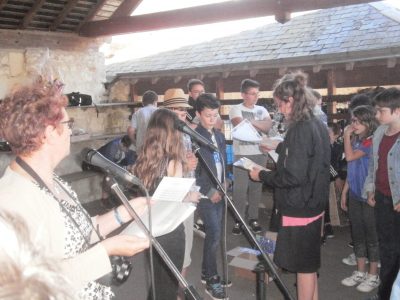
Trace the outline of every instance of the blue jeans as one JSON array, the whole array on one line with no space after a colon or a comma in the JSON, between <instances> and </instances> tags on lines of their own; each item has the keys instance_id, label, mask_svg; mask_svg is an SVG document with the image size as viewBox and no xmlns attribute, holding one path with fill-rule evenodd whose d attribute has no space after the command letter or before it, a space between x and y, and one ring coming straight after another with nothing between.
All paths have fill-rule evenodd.
<instances>
[{"instance_id":1,"label":"blue jeans","mask_svg":"<svg viewBox=\"0 0 400 300\"><path fill-rule=\"evenodd\" d=\"M396 279L392 287L391 296L390 300L393 300L400 299L400 270L397 275Z\"/></svg>"},{"instance_id":2,"label":"blue jeans","mask_svg":"<svg viewBox=\"0 0 400 300\"><path fill-rule=\"evenodd\" d=\"M224 209L224 201L222 200L216 204L212 203L210 199L206 199L202 198L197 206L200 216L203 221L206 235L205 238L203 249L202 274L207 278L213 277L218 274L216 256L218 247L220 240L222 228L222 217Z\"/></svg>"}]
</instances>

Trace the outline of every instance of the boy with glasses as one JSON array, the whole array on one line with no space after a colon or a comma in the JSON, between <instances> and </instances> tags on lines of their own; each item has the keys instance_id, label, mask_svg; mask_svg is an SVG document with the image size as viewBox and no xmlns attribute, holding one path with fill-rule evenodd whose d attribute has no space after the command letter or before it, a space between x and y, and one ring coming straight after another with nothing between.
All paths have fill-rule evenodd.
<instances>
[{"instance_id":1,"label":"boy with glasses","mask_svg":"<svg viewBox=\"0 0 400 300\"><path fill-rule=\"evenodd\" d=\"M260 132L267 133L272 126L272 122L268 112L263 106L256 105L259 95L260 84L256 81L249 79L244 79L241 84L241 95L243 99L243 103L232 106L229 113L229 117L233 126L237 125L245 119L249 120L254 127ZM247 219L250 227L254 233L260 233L262 229L258 222L258 210L261 197L262 187L262 183L253 181L249 179L248 172L238 167L234 167L233 172L234 177L233 194L233 199L238 211L243 218L246 219L246 205L248 202ZM243 157L247 157L259 165L266 166L267 156L263 154L256 143L240 141L233 139L234 161L236 161ZM232 231L233 234L237 235L241 234L241 225L236 223Z\"/></svg>"}]
</instances>

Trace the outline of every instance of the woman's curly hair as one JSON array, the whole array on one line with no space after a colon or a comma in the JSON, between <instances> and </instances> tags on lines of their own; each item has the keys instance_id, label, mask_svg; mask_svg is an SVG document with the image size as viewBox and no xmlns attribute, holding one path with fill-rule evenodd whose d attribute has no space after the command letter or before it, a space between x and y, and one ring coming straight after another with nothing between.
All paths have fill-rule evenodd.
<instances>
[{"instance_id":1,"label":"woman's curly hair","mask_svg":"<svg viewBox=\"0 0 400 300\"><path fill-rule=\"evenodd\" d=\"M40 81L27 86L22 86L18 87L7 96L0 103L0 136L8 142L13 152L17 155L25 155L37 150L41 147L46 127L50 125L57 126L63 117L63 113L62 109L67 105L67 98L61 93L60 86L54 83Z\"/></svg>"}]
</instances>

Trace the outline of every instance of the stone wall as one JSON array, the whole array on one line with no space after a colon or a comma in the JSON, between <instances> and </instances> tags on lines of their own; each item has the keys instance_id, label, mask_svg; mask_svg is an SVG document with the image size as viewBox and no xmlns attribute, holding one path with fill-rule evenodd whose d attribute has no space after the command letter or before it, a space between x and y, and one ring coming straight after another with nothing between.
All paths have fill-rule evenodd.
<instances>
[{"instance_id":1,"label":"stone wall","mask_svg":"<svg viewBox=\"0 0 400 300\"><path fill-rule=\"evenodd\" d=\"M78 92L91 95L95 104L108 99L105 94L104 83L106 82L105 71L105 62L103 54L99 52L99 47L106 40L102 39L90 39L67 33L56 33L24 31L0 30L0 100L15 83L24 83L36 78L38 75L42 75L49 79L59 79L66 84L64 89L65 93Z\"/></svg>"}]
</instances>

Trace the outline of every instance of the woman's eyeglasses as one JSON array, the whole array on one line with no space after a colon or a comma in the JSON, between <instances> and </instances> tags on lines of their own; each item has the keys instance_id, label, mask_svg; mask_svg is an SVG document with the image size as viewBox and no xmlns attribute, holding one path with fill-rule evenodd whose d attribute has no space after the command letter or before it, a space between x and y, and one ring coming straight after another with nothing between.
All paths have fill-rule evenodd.
<instances>
[{"instance_id":1,"label":"woman's eyeglasses","mask_svg":"<svg viewBox=\"0 0 400 300\"><path fill-rule=\"evenodd\" d=\"M60 122L60 124L67 124L68 128L71 130L73 129L74 125L74 119L72 118L68 119L70 120Z\"/></svg>"},{"instance_id":2,"label":"woman's eyeglasses","mask_svg":"<svg viewBox=\"0 0 400 300\"><path fill-rule=\"evenodd\" d=\"M354 118L352 118L351 121L352 124L360 125L361 123L358 119Z\"/></svg>"}]
</instances>

